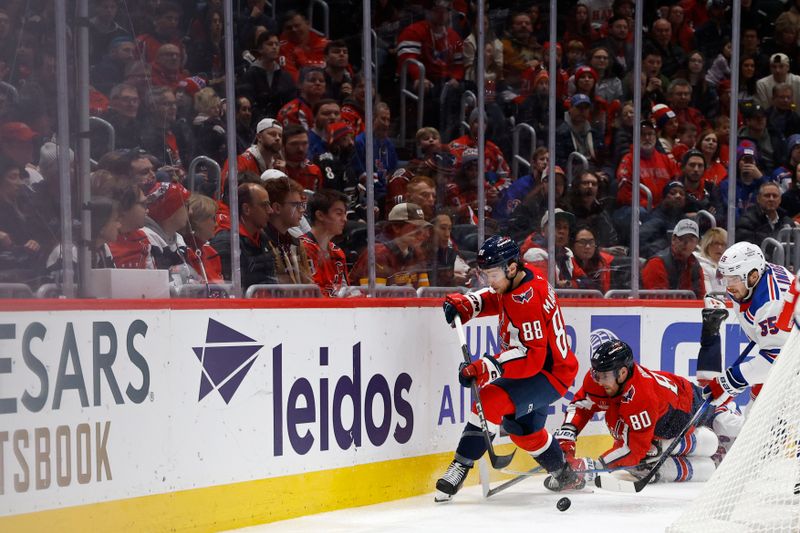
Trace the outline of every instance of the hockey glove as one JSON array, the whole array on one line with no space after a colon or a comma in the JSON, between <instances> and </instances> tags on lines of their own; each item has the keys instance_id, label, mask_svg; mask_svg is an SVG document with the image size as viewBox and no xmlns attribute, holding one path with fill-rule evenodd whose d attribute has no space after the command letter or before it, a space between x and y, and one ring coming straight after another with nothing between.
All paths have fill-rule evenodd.
<instances>
[{"instance_id":1,"label":"hockey glove","mask_svg":"<svg viewBox=\"0 0 800 533\"><path fill-rule=\"evenodd\" d=\"M560 447L561 447L565 460L570 461L575 459L576 443L576 428L571 424L564 424L562 427L555 431L553 435L557 440Z\"/></svg>"},{"instance_id":2,"label":"hockey glove","mask_svg":"<svg viewBox=\"0 0 800 533\"><path fill-rule=\"evenodd\" d=\"M589 458L574 458L568 460L571 468L576 474L580 480L587 482L592 482L598 473L594 470L604 468L602 461Z\"/></svg>"},{"instance_id":3,"label":"hockey glove","mask_svg":"<svg viewBox=\"0 0 800 533\"><path fill-rule=\"evenodd\" d=\"M462 362L459 368L459 383L466 388L470 387L473 380L477 380L477 384L479 388L495 380L503 374L501 363L496 358L489 356L483 356L470 363Z\"/></svg>"},{"instance_id":4,"label":"hockey glove","mask_svg":"<svg viewBox=\"0 0 800 533\"><path fill-rule=\"evenodd\" d=\"M800 293L800 281L796 277L795 281L784 296L784 302L783 307L777 322L777 327L785 331L790 331L793 323L798 299L798 293Z\"/></svg>"},{"instance_id":5,"label":"hockey glove","mask_svg":"<svg viewBox=\"0 0 800 533\"><path fill-rule=\"evenodd\" d=\"M466 323L469 319L473 318L480 308L480 298L472 294L467 294L454 293L446 295L443 307L446 320L451 325L458 315L461 319L462 323Z\"/></svg>"},{"instance_id":6,"label":"hockey glove","mask_svg":"<svg viewBox=\"0 0 800 533\"><path fill-rule=\"evenodd\" d=\"M711 405L716 406L723 404L731 397L742 391L740 391L728 385L727 380L724 375L716 377L707 384L703 389L702 394L705 399L711 399Z\"/></svg>"}]
</instances>

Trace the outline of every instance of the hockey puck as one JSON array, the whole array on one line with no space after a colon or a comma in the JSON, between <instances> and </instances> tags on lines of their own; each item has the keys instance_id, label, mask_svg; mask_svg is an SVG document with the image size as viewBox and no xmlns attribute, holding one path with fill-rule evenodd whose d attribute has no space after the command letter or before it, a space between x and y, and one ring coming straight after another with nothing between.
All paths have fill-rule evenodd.
<instances>
[{"instance_id":1,"label":"hockey puck","mask_svg":"<svg viewBox=\"0 0 800 533\"><path fill-rule=\"evenodd\" d=\"M568 510L571 505L571 500L567 497L562 497L562 498L558 500L557 505L556 505L558 510L562 512Z\"/></svg>"}]
</instances>

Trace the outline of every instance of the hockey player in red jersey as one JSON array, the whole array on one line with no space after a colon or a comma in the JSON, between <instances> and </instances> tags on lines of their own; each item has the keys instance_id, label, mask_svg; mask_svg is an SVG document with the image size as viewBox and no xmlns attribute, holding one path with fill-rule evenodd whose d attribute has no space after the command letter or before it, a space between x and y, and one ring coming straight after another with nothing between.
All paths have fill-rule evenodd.
<instances>
[{"instance_id":1,"label":"hockey player in red jersey","mask_svg":"<svg viewBox=\"0 0 800 533\"><path fill-rule=\"evenodd\" d=\"M645 463L650 458L660 455L663 442L678 435L702 403L702 389L680 376L668 372L650 370L634 362L633 352L627 344L620 340L607 340L598 346L591 358L591 369L585 376L581 387L568 407L562 427L554 433L566 457L574 470L642 466L643 471L649 470ZM711 426L720 431L732 430L733 436L738 432L737 418L741 418L733 405L729 408L722 406L720 412L708 411L695 429L684 437L684 442L673 452L674 460L662 466L660 479L671 481L708 480L715 467L712 457L718 450L718 441L715 431L703 426ZM605 422L614 440L612 447L600 455L599 460L575 458L576 437L597 412L605 412ZM727 314L725 310L715 310L712 320L716 329ZM544 485L554 484L557 488L557 483L548 478Z\"/></svg>"},{"instance_id":2,"label":"hockey player in red jersey","mask_svg":"<svg viewBox=\"0 0 800 533\"><path fill-rule=\"evenodd\" d=\"M558 490L583 488L584 482L569 467L557 442L544 427L549 406L564 395L573 382L578 369L578 362L569 345L562 313L554 291L541 272L521 262L518 244L507 237L492 236L482 245L477 258L478 267L486 274L490 287L465 295L452 293L445 298L444 309L446 319L451 325L458 315L463 323L477 316L499 315L500 353L485 355L469 364L463 362L459 371L459 380L463 386L469 386L472 380L477 380L485 418L493 424L502 424L515 444L526 451L551 474L554 481L551 488ZM444 475L436 483L437 492L436 501L446 501L459 491L470 468L487 450L474 405L469 420L462 434L454 458Z\"/></svg>"}]
</instances>

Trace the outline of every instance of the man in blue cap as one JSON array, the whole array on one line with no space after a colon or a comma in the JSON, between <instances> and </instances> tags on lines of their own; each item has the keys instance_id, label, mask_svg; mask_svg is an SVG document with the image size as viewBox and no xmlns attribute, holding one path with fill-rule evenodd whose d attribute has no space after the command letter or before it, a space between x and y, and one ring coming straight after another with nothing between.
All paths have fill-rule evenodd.
<instances>
[{"instance_id":1,"label":"man in blue cap","mask_svg":"<svg viewBox=\"0 0 800 533\"><path fill-rule=\"evenodd\" d=\"M558 128L556 132L556 164L565 168L570 152L578 152L585 156L593 166L600 166L604 145L603 134L592 127L590 121L592 114L592 100L586 95L578 92L568 100L569 107L565 115L565 120Z\"/></svg>"}]
</instances>

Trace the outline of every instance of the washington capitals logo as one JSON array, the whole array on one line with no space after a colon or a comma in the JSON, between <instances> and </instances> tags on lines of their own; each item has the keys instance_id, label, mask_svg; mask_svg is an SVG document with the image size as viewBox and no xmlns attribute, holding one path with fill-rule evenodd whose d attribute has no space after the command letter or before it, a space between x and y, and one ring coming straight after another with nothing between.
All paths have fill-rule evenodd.
<instances>
[{"instance_id":1,"label":"washington capitals logo","mask_svg":"<svg viewBox=\"0 0 800 533\"><path fill-rule=\"evenodd\" d=\"M192 348L202 366L199 395L198 401L202 399L212 391L217 390L227 405L257 358L257 353L263 346L252 339L215 320L209 318L206 336L205 346L196 347Z\"/></svg>"},{"instance_id":2,"label":"washington capitals logo","mask_svg":"<svg viewBox=\"0 0 800 533\"><path fill-rule=\"evenodd\" d=\"M632 402L635 394L635 388L632 384L628 391L624 393L624 394L621 399L622 404L623 403L628 403Z\"/></svg>"},{"instance_id":3,"label":"washington capitals logo","mask_svg":"<svg viewBox=\"0 0 800 533\"><path fill-rule=\"evenodd\" d=\"M512 295L512 299L515 303L524 304L530 301L534 292L530 286L524 293L517 295Z\"/></svg>"}]
</instances>

